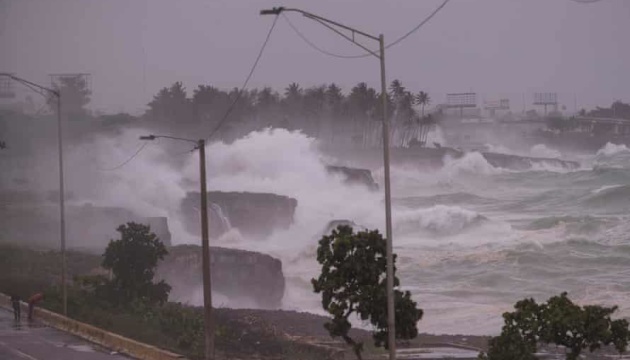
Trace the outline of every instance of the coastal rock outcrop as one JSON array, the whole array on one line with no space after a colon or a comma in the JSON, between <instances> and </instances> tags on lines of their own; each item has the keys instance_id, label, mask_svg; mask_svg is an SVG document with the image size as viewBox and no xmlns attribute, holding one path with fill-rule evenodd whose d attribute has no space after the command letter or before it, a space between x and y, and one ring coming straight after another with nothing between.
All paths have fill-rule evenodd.
<instances>
[{"instance_id":1,"label":"coastal rock outcrop","mask_svg":"<svg viewBox=\"0 0 630 360\"><path fill-rule=\"evenodd\" d=\"M378 185L373 178L371 171L367 169L354 168L339 166L327 165L326 168L327 171L332 174L341 174L344 178L344 182L348 184L358 184L366 186L370 190L374 191L378 190Z\"/></svg>"},{"instance_id":2,"label":"coastal rock outcrop","mask_svg":"<svg viewBox=\"0 0 630 360\"><path fill-rule=\"evenodd\" d=\"M571 170L579 168L579 163L571 161L549 158L528 157L522 156L504 154L487 152L483 152L482 155L489 163L495 167L504 168L514 170L529 170L537 166L543 167L546 166Z\"/></svg>"},{"instance_id":3,"label":"coastal rock outcrop","mask_svg":"<svg viewBox=\"0 0 630 360\"><path fill-rule=\"evenodd\" d=\"M211 191L207 193L209 212L210 237L217 237L232 228L237 228L243 235L254 238L267 238L275 229L287 229L293 222L297 201L290 197L268 193L232 192ZM181 204L181 209L186 229L193 234L200 235L200 217L199 210L200 192L188 192Z\"/></svg>"},{"instance_id":4,"label":"coastal rock outcrop","mask_svg":"<svg viewBox=\"0 0 630 360\"><path fill-rule=\"evenodd\" d=\"M226 304L215 300L215 306L238 307L252 307L271 309L280 307L285 289L285 279L283 274L281 261L268 255L250 251L214 247L210 247L211 275L213 295L220 295L228 300ZM181 245L170 248L167 256L158 266L156 275L158 279L163 279L173 287L168 298L172 301L190 302L192 298L191 294L202 287L202 254L201 247L196 245Z\"/></svg>"}]
</instances>

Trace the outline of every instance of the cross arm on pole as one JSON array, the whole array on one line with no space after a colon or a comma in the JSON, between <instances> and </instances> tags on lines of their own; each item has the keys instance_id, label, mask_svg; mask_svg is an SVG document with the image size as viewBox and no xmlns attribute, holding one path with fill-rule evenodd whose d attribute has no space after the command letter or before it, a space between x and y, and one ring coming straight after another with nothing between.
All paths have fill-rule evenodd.
<instances>
[{"instance_id":1,"label":"cross arm on pole","mask_svg":"<svg viewBox=\"0 0 630 360\"><path fill-rule=\"evenodd\" d=\"M279 15L284 12L296 12L301 14L305 17L318 22L332 31L343 37L347 40L360 47L375 57L380 58L379 54L361 44L354 39L354 35L358 34L374 41L380 41L380 38L348 26L341 24L337 22L306 11L294 8L275 7L271 9L265 9L260 11L260 15ZM336 28L340 28L348 31L352 33L352 37L345 34Z\"/></svg>"},{"instance_id":2,"label":"cross arm on pole","mask_svg":"<svg viewBox=\"0 0 630 360\"><path fill-rule=\"evenodd\" d=\"M185 141L197 144L200 142L198 140L194 140L185 138L181 138L177 137L162 135L148 135L146 136L140 136L139 139L142 140L153 140L161 138L165 138L175 140Z\"/></svg>"},{"instance_id":3,"label":"cross arm on pole","mask_svg":"<svg viewBox=\"0 0 630 360\"><path fill-rule=\"evenodd\" d=\"M9 73L0 73L0 76L5 76L13 80L26 85L29 86L35 87L41 90L46 91L52 94L57 97L60 97L60 92L57 90L46 87L15 76Z\"/></svg>"}]
</instances>

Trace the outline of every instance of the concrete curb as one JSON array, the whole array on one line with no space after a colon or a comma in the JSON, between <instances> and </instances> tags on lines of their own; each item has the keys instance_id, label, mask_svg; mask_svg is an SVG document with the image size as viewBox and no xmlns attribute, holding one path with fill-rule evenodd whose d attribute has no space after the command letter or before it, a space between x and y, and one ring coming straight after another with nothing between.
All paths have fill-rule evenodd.
<instances>
[{"instance_id":1,"label":"concrete curb","mask_svg":"<svg viewBox=\"0 0 630 360\"><path fill-rule=\"evenodd\" d=\"M184 359L186 358L182 355L174 353L115 334L88 324L83 323L42 308L36 307L34 311L34 316L40 321L47 325L72 334L96 344L141 360L161 360ZM13 310L12 309L9 296L0 293L0 306ZM23 316L26 316L28 311L27 304L22 301Z\"/></svg>"}]
</instances>

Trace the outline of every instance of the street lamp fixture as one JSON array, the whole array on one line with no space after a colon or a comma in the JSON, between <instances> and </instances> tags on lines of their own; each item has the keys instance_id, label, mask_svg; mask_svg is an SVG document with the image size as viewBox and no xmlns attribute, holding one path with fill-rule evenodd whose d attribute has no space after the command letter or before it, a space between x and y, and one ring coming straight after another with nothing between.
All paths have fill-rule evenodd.
<instances>
[{"instance_id":1,"label":"street lamp fixture","mask_svg":"<svg viewBox=\"0 0 630 360\"><path fill-rule=\"evenodd\" d=\"M284 12L297 12L308 18L317 22L363 49L380 60L381 93L382 105L382 124L385 194L386 239L387 280L386 284L387 300L388 328L388 337L389 359L392 360L396 358L395 334L395 318L394 295L393 286L394 286L392 238L391 203L390 168L389 139L389 120L387 116L387 96L386 89L385 56L384 37L381 33L379 36L374 36L350 27L300 9L280 7L273 7L275 8L261 10L259 15L279 15ZM355 35L359 35L371 40L378 41L379 45L379 52L377 53L361 44L355 40ZM342 32L339 28L351 32L350 36Z\"/></svg>"},{"instance_id":2,"label":"street lamp fixture","mask_svg":"<svg viewBox=\"0 0 630 360\"><path fill-rule=\"evenodd\" d=\"M199 158L201 201L202 258L202 274L203 286L204 308L205 349L205 360L210 360L214 358L214 324L212 316L211 281L210 258L207 205L206 173L205 148L205 139L195 140L162 135L148 135L139 137L140 140L147 140L151 141L156 139L163 138L194 143L199 151Z\"/></svg>"},{"instance_id":3,"label":"street lamp fixture","mask_svg":"<svg viewBox=\"0 0 630 360\"><path fill-rule=\"evenodd\" d=\"M45 97L45 94L34 89L38 89L51 95L56 97L58 134L58 156L59 178L59 193L60 215L60 242L62 262L61 267L62 301L63 305L63 314L67 317L67 292L66 275L67 271L66 260L66 237L65 214L65 194L63 164L63 146L61 104L61 95L60 91L37 84L8 73L0 73L0 76L3 76L29 87L37 93Z\"/></svg>"}]
</instances>

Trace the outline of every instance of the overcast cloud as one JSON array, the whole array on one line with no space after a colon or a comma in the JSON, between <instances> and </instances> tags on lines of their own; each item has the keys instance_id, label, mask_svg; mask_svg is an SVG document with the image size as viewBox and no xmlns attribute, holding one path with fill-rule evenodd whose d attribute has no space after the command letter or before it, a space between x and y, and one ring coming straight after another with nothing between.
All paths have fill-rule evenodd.
<instances>
[{"instance_id":1,"label":"overcast cloud","mask_svg":"<svg viewBox=\"0 0 630 360\"><path fill-rule=\"evenodd\" d=\"M258 16L259 9L280 5L301 8L375 34L383 33L387 43L408 31L440 4L442 0L377 1L373 0L287 0L283 1L187 0L0 0L0 69L34 81L47 83L49 73L84 72L92 74L93 101L90 108L109 112L124 111L140 113L157 90L181 79L190 92L199 84L210 84L224 88L240 87L273 20L273 16ZM572 110L576 98L578 107L609 105L615 98L630 102L630 0L602 0L593 4L580 4L570 0L453 0L426 26L386 53L388 81L399 78L410 90L427 90L438 104L446 92L479 91L480 100L509 96L513 101L513 109L521 111L523 93L530 104L533 91L558 91L562 103ZM365 81L376 88L379 84L378 61L372 58L349 60L329 57L312 49L295 34L281 17L249 87L271 86L280 91L291 81L306 86L336 81L347 92L356 82ZM343 54L357 54L360 50L316 23L295 14L287 14L305 35L324 49Z\"/></svg>"}]
</instances>

